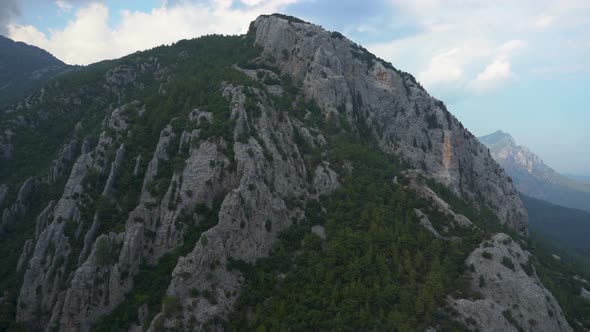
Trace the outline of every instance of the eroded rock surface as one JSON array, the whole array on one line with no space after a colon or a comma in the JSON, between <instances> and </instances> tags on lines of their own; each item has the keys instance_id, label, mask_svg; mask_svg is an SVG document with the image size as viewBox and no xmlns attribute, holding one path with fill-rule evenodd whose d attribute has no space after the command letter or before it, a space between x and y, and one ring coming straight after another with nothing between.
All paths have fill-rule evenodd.
<instances>
[{"instance_id":1,"label":"eroded rock surface","mask_svg":"<svg viewBox=\"0 0 590 332\"><path fill-rule=\"evenodd\" d=\"M461 299L449 299L450 304L460 315L467 326L482 331L518 331L522 330L541 331L573 331L564 316L560 306L554 297L541 283L530 261L530 254L524 250L506 234L500 233L485 241L467 257L466 263L472 270L472 287L482 294L482 299L477 300Z\"/></svg>"}]
</instances>

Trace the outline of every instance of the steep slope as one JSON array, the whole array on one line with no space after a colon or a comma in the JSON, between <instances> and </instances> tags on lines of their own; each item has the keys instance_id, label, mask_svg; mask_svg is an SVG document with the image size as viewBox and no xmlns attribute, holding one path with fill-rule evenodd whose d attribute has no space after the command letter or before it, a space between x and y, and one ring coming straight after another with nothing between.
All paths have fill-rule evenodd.
<instances>
[{"instance_id":1,"label":"steep slope","mask_svg":"<svg viewBox=\"0 0 590 332\"><path fill-rule=\"evenodd\" d=\"M564 254L570 256L584 263L587 269L590 269L590 244L588 240L590 233L590 213L580 210L567 208L530 197L524 196L522 198L530 218L530 228L532 237L547 244L561 256Z\"/></svg>"},{"instance_id":2,"label":"steep slope","mask_svg":"<svg viewBox=\"0 0 590 332\"><path fill-rule=\"evenodd\" d=\"M489 148L491 153L494 158L506 171L514 181L515 185L518 190L526 195L567 207L581 209L590 211L590 185L572 180L560 174L548 166L536 155L527 148L522 146L518 146L510 135L501 131L496 132L479 138L479 140Z\"/></svg>"},{"instance_id":3,"label":"steep slope","mask_svg":"<svg viewBox=\"0 0 590 332\"><path fill-rule=\"evenodd\" d=\"M47 52L37 47L20 42L16 42L3 36L0 36L0 105L8 103L25 96L25 94L42 86L46 81L67 70L68 66Z\"/></svg>"},{"instance_id":4,"label":"steep slope","mask_svg":"<svg viewBox=\"0 0 590 332\"><path fill-rule=\"evenodd\" d=\"M362 328L378 329L405 321L406 330L453 327L472 320L469 312L456 312L452 301L472 298L474 274L464 262L482 241L499 231L512 232L516 241L508 248L520 253L527 230L527 216L515 188L484 148L439 102L428 95L410 75L397 70L340 35L291 17L274 15L257 18L246 36L207 36L105 62L60 77L1 119L13 154L3 165L2 182L6 182L5 211L19 211L5 228L6 234L24 234L16 238L5 236L0 244L5 260L17 270L0 280L6 293L3 297L3 323L30 329L76 331L125 329L174 330L239 329L241 322L254 329L252 299L262 299L257 310L285 299L273 296L276 289L300 309L310 302L292 291L307 290L300 294L321 294L316 285L329 285L333 308ZM517 276L533 286L514 292L532 312L556 331L571 330L558 306L533 273ZM322 296L310 312L315 320L302 319L280 305L286 324L307 321L310 329L331 329L319 324L318 316L331 315ZM30 132L45 132L46 141L31 140ZM509 299L490 299L502 305L488 316L494 318ZM549 304L557 309L552 315L539 307ZM309 276L305 289L293 282ZM23 247L21 256L14 260L14 247ZM522 317L515 317L517 326L528 326ZM512 287L509 279L498 288Z\"/></svg>"},{"instance_id":5,"label":"steep slope","mask_svg":"<svg viewBox=\"0 0 590 332\"><path fill-rule=\"evenodd\" d=\"M526 213L514 188L501 168L495 163L482 144L449 113L443 103L431 97L409 74L401 72L337 33L328 33L317 26L288 21L275 16L259 18L253 25L256 30L256 43L263 48L261 59L278 67L281 71L302 82L302 92L307 100L315 100L328 117L376 140L383 151L398 154L414 167L421 168L430 176L447 185L464 198L477 204L481 202L494 210L503 223L510 223L515 229L526 228Z\"/></svg>"}]
</instances>

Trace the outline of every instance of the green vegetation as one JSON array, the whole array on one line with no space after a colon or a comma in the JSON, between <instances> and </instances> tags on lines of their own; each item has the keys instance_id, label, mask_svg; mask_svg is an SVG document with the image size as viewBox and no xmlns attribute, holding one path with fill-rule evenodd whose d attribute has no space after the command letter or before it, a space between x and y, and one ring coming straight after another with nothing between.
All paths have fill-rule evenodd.
<instances>
[{"instance_id":1,"label":"green vegetation","mask_svg":"<svg viewBox=\"0 0 590 332\"><path fill-rule=\"evenodd\" d=\"M503 256L501 261L502 265L503 265L513 271L515 270L515 266L511 259L508 257L507 256Z\"/></svg>"},{"instance_id":2,"label":"green vegetation","mask_svg":"<svg viewBox=\"0 0 590 332\"><path fill-rule=\"evenodd\" d=\"M112 258L112 249L110 244L107 239L103 237L99 239L96 245L96 253L95 251L97 265L102 266L106 265L110 263Z\"/></svg>"},{"instance_id":3,"label":"green vegetation","mask_svg":"<svg viewBox=\"0 0 590 332\"><path fill-rule=\"evenodd\" d=\"M290 22L297 23L305 23L309 24L309 22L304 21L296 17L282 14L278 13L275 13L269 16L275 16L286 20Z\"/></svg>"},{"instance_id":4,"label":"green vegetation","mask_svg":"<svg viewBox=\"0 0 590 332\"><path fill-rule=\"evenodd\" d=\"M450 329L462 329L450 319L450 313L443 309L445 295L455 291L470 296L468 272L462 261L481 239L482 234L473 231L462 243L443 241L435 238L415 221L413 208L423 205L416 197L391 181L394 175L399 174L399 164L383 154L360 144L348 143L346 139L336 139L331 149L331 165L343 165L345 161L351 162L353 170L347 174L342 168L342 188L320 202L310 202L306 208L306 219L281 234L280 240L271 256L260 260L253 266L234 261L229 267L238 268L245 274L247 282L226 327L231 330L389 330L412 331L436 324ZM310 233L310 227L316 224L325 225L327 237L325 241ZM326 213L321 212L321 206L325 207Z\"/></svg>"},{"instance_id":5,"label":"green vegetation","mask_svg":"<svg viewBox=\"0 0 590 332\"><path fill-rule=\"evenodd\" d=\"M590 300L585 299L580 296L581 288L584 287L588 290L588 285L579 279L575 280L574 275L590 281L590 275L585 272L584 268L578 264L562 260L557 260L552 257L553 251L550 247L540 242L530 240L529 248L534 255L535 259L533 264L537 273L543 284L554 296L560 305L567 319L574 331L578 332L587 331L574 322L578 321L586 327L590 326ZM555 309L548 308L549 315L553 316Z\"/></svg>"},{"instance_id":6,"label":"green vegetation","mask_svg":"<svg viewBox=\"0 0 590 332\"><path fill-rule=\"evenodd\" d=\"M568 208L552 204L544 201L521 195L521 197L529 215L531 238L537 242L543 244L565 260L579 265L585 272L590 274L590 241L588 241L588 234L590 234L590 213L580 210Z\"/></svg>"},{"instance_id":7,"label":"green vegetation","mask_svg":"<svg viewBox=\"0 0 590 332\"><path fill-rule=\"evenodd\" d=\"M514 318L510 309L507 309L503 311L502 314L506 320L520 332L525 332L525 330L519 325L518 321Z\"/></svg>"}]
</instances>

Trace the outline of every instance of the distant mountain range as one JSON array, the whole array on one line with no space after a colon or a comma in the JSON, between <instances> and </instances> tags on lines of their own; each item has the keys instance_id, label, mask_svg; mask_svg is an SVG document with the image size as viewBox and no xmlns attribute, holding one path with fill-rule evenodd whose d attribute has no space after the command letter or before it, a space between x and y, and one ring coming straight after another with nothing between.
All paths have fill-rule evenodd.
<instances>
[{"instance_id":1,"label":"distant mountain range","mask_svg":"<svg viewBox=\"0 0 590 332\"><path fill-rule=\"evenodd\" d=\"M16 100L26 95L26 93L41 87L48 80L74 67L66 64L43 49L20 42L16 42L3 36L0 36L0 104L5 104Z\"/></svg>"},{"instance_id":2,"label":"distant mountain range","mask_svg":"<svg viewBox=\"0 0 590 332\"><path fill-rule=\"evenodd\" d=\"M545 164L542 159L532 152L526 147L517 145L511 135L501 131L497 131L491 134L478 138L482 143L488 147L492 156L505 170L513 180L517 189L522 193L528 196L550 202L562 206L590 211L590 184L564 176Z\"/></svg>"}]
</instances>

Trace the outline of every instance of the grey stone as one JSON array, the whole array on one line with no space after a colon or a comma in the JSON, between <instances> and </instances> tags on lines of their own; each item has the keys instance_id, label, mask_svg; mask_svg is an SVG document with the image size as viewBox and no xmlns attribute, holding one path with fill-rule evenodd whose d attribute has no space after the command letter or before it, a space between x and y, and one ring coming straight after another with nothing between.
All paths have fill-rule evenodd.
<instances>
[{"instance_id":1,"label":"grey stone","mask_svg":"<svg viewBox=\"0 0 590 332\"><path fill-rule=\"evenodd\" d=\"M499 233L493 236L487 243L483 243L470 254L465 263L469 266L473 266L472 281L472 287L482 294L483 299L479 300L457 299L449 299L449 303L460 315L461 319L467 324L475 322L476 327L481 331L496 331L503 330L516 331L520 328L527 330L560 331L572 331L558 303L551 293L542 285L535 272L533 266L529 264L530 255L506 234ZM489 253L491 258L482 257L483 252ZM528 265L528 271L524 269Z\"/></svg>"},{"instance_id":2,"label":"grey stone","mask_svg":"<svg viewBox=\"0 0 590 332\"><path fill-rule=\"evenodd\" d=\"M326 238L325 228L321 225L313 225L311 229L312 234L314 234L321 238L325 240Z\"/></svg>"},{"instance_id":3,"label":"grey stone","mask_svg":"<svg viewBox=\"0 0 590 332\"><path fill-rule=\"evenodd\" d=\"M52 167L46 180L51 184L57 183L58 179L65 175L69 170L74 162L78 154L79 150L79 146L77 140L73 140L66 144L59 153L59 157L53 161Z\"/></svg>"}]
</instances>

